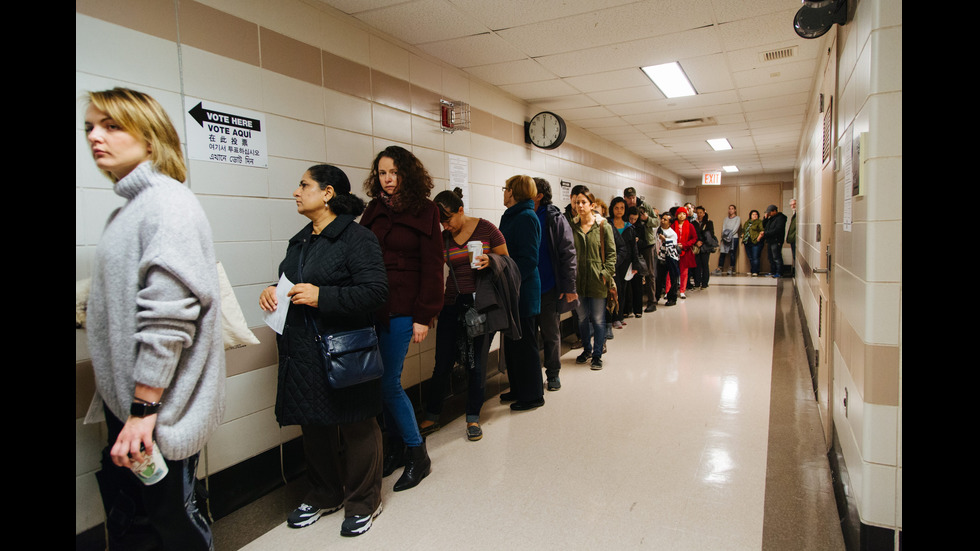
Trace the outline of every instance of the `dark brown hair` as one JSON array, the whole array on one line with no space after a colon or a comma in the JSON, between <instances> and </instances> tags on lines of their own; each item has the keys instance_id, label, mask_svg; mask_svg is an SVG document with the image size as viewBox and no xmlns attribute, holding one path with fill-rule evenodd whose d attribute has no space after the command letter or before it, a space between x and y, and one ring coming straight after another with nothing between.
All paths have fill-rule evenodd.
<instances>
[{"instance_id":1,"label":"dark brown hair","mask_svg":"<svg viewBox=\"0 0 980 551\"><path fill-rule=\"evenodd\" d=\"M397 212L408 212L414 214L418 214L434 186L431 176L416 156L402 147L393 145L386 148L377 155L372 164L371 173L364 183L364 191L370 198L379 198L383 195L383 191L378 174L378 166L381 159L385 157L392 159L397 170L399 180L398 191L391 197L393 209Z\"/></svg>"},{"instance_id":2,"label":"dark brown hair","mask_svg":"<svg viewBox=\"0 0 980 551\"><path fill-rule=\"evenodd\" d=\"M440 215L440 219L443 223L459 211L459 209L464 207L462 199L462 192L461 188L457 187L452 190L445 190L436 195L434 199L435 204L439 207Z\"/></svg>"}]
</instances>

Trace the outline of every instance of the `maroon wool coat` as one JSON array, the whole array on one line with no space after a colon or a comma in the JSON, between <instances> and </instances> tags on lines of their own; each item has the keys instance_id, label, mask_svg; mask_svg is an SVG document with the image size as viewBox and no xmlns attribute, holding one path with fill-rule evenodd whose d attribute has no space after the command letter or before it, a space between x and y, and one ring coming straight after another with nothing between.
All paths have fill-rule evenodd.
<instances>
[{"instance_id":1,"label":"maroon wool coat","mask_svg":"<svg viewBox=\"0 0 980 551\"><path fill-rule=\"evenodd\" d=\"M388 301L376 313L376 321L387 327L389 316L398 315L412 316L414 323L427 324L441 312L444 300L443 267L444 263L442 233L438 208L431 200L426 200L419 214L396 213L379 198L375 198L367 206L359 222L370 229L376 236L381 246L388 279L389 290Z\"/></svg>"}]
</instances>

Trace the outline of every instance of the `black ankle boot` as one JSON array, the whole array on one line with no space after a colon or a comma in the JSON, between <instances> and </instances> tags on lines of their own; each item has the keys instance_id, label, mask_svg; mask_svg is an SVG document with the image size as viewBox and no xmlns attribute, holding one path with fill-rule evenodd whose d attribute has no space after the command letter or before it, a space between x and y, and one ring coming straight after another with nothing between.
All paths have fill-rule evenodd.
<instances>
[{"instance_id":1,"label":"black ankle boot","mask_svg":"<svg viewBox=\"0 0 980 551\"><path fill-rule=\"evenodd\" d=\"M425 441L424 438L422 444L416 447L406 447L406 453L405 468L403 474L395 484L393 489L397 492L415 487L431 472L431 461L427 453Z\"/></svg>"},{"instance_id":2,"label":"black ankle boot","mask_svg":"<svg viewBox=\"0 0 980 551\"><path fill-rule=\"evenodd\" d=\"M400 439L390 438L385 439L383 463L383 477L389 476L397 469L405 465L405 445Z\"/></svg>"}]
</instances>

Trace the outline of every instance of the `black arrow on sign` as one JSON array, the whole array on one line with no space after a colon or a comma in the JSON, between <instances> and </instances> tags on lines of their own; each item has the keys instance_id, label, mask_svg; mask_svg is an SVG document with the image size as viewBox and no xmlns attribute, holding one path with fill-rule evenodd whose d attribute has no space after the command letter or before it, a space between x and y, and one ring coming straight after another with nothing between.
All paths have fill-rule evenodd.
<instances>
[{"instance_id":1,"label":"black arrow on sign","mask_svg":"<svg viewBox=\"0 0 980 551\"><path fill-rule=\"evenodd\" d=\"M253 130L257 131L261 131L260 121L257 119L253 119L203 108L202 103L200 102L188 112L203 128L204 121L219 124ZM215 115L214 117L208 117L209 113Z\"/></svg>"}]
</instances>

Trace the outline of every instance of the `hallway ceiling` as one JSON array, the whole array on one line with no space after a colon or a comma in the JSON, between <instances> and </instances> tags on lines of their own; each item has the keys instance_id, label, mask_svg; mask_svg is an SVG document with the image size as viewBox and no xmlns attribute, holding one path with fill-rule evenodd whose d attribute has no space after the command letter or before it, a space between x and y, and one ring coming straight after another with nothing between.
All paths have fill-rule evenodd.
<instances>
[{"instance_id":1,"label":"hallway ceiling","mask_svg":"<svg viewBox=\"0 0 980 551\"><path fill-rule=\"evenodd\" d=\"M794 169L805 113L824 41L800 39L793 30L793 16L802 4L795 0L319 0L377 29L531 103L535 110L551 110L572 123L688 179L699 179L704 171L720 170L723 165L737 165L741 175L785 173ZM678 60L699 94L667 100L639 67ZM726 137L734 149L714 152L705 139ZM673 122L706 119L703 126L676 126ZM774 55L768 60L765 53L784 51Z\"/></svg>"}]
</instances>

